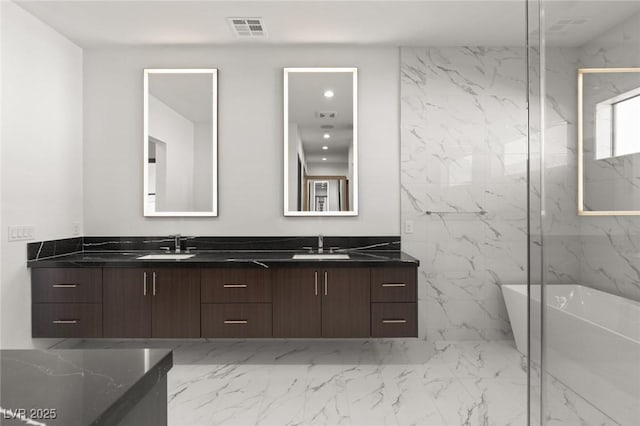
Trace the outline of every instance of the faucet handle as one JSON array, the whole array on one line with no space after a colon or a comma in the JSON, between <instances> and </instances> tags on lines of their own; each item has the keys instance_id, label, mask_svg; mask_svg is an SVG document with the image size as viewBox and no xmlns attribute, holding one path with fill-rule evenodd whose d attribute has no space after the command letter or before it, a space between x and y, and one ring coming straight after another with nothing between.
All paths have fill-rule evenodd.
<instances>
[{"instance_id":1,"label":"faucet handle","mask_svg":"<svg viewBox=\"0 0 640 426\"><path fill-rule=\"evenodd\" d=\"M190 253L192 249L193 250L195 250L198 248L194 246L187 246L185 249L185 253Z\"/></svg>"},{"instance_id":2,"label":"faucet handle","mask_svg":"<svg viewBox=\"0 0 640 426\"><path fill-rule=\"evenodd\" d=\"M304 250L308 250L309 253L313 253L313 247L305 246L303 246L302 249Z\"/></svg>"},{"instance_id":3,"label":"faucet handle","mask_svg":"<svg viewBox=\"0 0 640 426\"><path fill-rule=\"evenodd\" d=\"M171 248L170 247L162 246L163 247L158 247L161 249L167 251L165 252L170 252L171 250Z\"/></svg>"}]
</instances>

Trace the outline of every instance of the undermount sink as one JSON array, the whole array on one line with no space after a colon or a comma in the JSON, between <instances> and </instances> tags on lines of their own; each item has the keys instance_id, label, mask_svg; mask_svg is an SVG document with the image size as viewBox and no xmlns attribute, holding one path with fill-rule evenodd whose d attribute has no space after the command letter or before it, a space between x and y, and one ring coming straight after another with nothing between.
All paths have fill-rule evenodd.
<instances>
[{"instance_id":1,"label":"undermount sink","mask_svg":"<svg viewBox=\"0 0 640 426\"><path fill-rule=\"evenodd\" d=\"M307 253L303 254L294 254L292 259L297 260L339 260L350 259L349 254L324 253L323 254L317 253Z\"/></svg>"},{"instance_id":2,"label":"undermount sink","mask_svg":"<svg viewBox=\"0 0 640 426\"><path fill-rule=\"evenodd\" d=\"M190 258L196 255L194 254L180 254L165 253L161 254L150 254L138 257L136 259L143 260L182 260Z\"/></svg>"}]
</instances>

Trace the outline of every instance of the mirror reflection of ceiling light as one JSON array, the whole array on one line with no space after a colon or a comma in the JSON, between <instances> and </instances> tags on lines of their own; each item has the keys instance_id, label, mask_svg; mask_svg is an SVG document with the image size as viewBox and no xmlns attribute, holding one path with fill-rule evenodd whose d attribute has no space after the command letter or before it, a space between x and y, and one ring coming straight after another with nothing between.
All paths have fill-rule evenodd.
<instances>
[{"instance_id":1,"label":"mirror reflection of ceiling light","mask_svg":"<svg viewBox=\"0 0 640 426\"><path fill-rule=\"evenodd\" d=\"M323 137L324 139L328 139L332 136L328 133L324 133Z\"/></svg>"},{"instance_id":2,"label":"mirror reflection of ceiling light","mask_svg":"<svg viewBox=\"0 0 640 426\"><path fill-rule=\"evenodd\" d=\"M322 149L324 150L328 150L328 146L323 146Z\"/></svg>"},{"instance_id":3,"label":"mirror reflection of ceiling light","mask_svg":"<svg viewBox=\"0 0 640 426\"><path fill-rule=\"evenodd\" d=\"M322 161L327 161L327 159L328 158L324 157L323 156Z\"/></svg>"},{"instance_id":4,"label":"mirror reflection of ceiling light","mask_svg":"<svg viewBox=\"0 0 640 426\"><path fill-rule=\"evenodd\" d=\"M324 93L324 97L327 98L332 98L334 96L334 92L331 90L326 90Z\"/></svg>"}]
</instances>

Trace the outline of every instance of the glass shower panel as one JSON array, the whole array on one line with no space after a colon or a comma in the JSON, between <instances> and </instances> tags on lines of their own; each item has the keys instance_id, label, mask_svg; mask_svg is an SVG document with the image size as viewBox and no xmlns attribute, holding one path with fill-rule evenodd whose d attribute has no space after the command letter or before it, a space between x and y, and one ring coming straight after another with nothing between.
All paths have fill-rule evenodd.
<instances>
[{"instance_id":1,"label":"glass shower panel","mask_svg":"<svg viewBox=\"0 0 640 426\"><path fill-rule=\"evenodd\" d=\"M624 126L611 123L612 134L595 130L596 106L619 98L640 88L639 77L627 71L640 66L640 1L573 1L529 0L529 18L530 165L529 174L529 215L530 343L531 359L530 380L530 425L636 425L640 416L640 247L640 215L621 215L614 202L640 200L640 154L629 148L617 157L595 155L598 138L626 140L628 135L620 135ZM578 202L584 195L586 213L578 215ZM588 76L579 92L578 71ZM613 68L626 70L624 75L615 75ZM636 137L630 144L640 146ZM588 208L589 204L598 206L597 210ZM535 25L542 30L535 34Z\"/></svg>"},{"instance_id":2,"label":"glass shower panel","mask_svg":"<svg viewBox=\"0 0 640 426\"><path fill-rule=\"evenodd\" d=\"M527 355L528 365L528 425L541 425L542 391L541 361L542 357L542 313L539 302L542 297L542 275L543 243L542 239L543 187L542 173L543 163L542 131L543 127L541 102L543 86L541 84L543 76L541 69L544 46L541 37L540 24L541 26L540 0L528 0L527 5L527 41L528 127L528 168L527 181L528 189L527 206L528 210L527 239L528 260L527 269L527 285L528 351Z\"/></svg>"}]
</instances>

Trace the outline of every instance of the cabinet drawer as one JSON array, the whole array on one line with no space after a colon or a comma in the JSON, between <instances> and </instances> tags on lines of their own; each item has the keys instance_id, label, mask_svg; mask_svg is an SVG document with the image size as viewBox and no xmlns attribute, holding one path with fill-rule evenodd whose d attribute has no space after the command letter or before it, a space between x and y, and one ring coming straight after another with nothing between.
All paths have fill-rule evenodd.
<instances>
[{"instance_id":1,"label":"cabinet drawer","mask_svg":"<svg viewBox=\"0 0 640 426\"><path fill-rule=\"evenodd\" d=\"M202 315L202 337L245 338L272 337L272 304L203 304L201 309Z\"/></svg>"},{"instance_id":2,"label":"cabinet drawer","mask_svg":"<svg viewBox=\"0 0 640 426\"><path fill-rule=\"evenodd\" d=\"M235 268L223 268L219 269L203 269L201 277L201 303L271 303L271 284L269 271L262 269L253 268L249 269Z\"/></svg>"},{"instance_id":3,"label":"cabinet drawer","mask_svg":"<svg viewBox=\"0 0 640 426\"><path fill-rule=\"evenodd\" d=\"M100 303L102 300L102 272L100 268L34 268L32 271L32 302L37 303Z\"/></svg>"},{"instance_id":4,"label":"cabinet drawer","mask_svg":"<svg viewBox=\"0 0 640 426\"><path fill-rule=\"evenodd\" d=\"M418 333L417 326L417 303L373 303L371 306L371 328L373 337L417 337Z\"/></svg>"},{"instance_id":5,"label":"cabinet drawer","mask_svg":"<svg viewBox=\"0 0 640 426\"><path fill-rule=\"evenodd\" d=\"M417 267L395 267L393 268L371 268L371 298L372 302L417 302Z\"/></svg>"},{"instance_id":6,"label":"cabinet drawer","mask_svg":"<svg viewBox=\"0 0 640 426\"><path fill-rule=\"evenodd\" d=\"M37 338L93 338L102 337L102 308L101 304L32 304L32 337Z\"/></svg>"}]
</instances>

